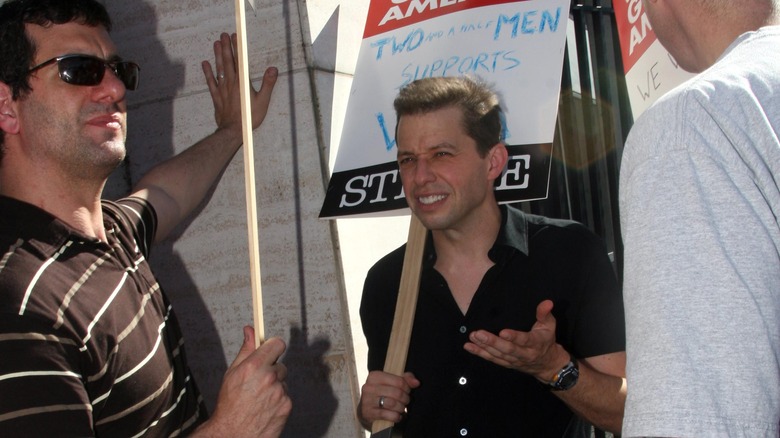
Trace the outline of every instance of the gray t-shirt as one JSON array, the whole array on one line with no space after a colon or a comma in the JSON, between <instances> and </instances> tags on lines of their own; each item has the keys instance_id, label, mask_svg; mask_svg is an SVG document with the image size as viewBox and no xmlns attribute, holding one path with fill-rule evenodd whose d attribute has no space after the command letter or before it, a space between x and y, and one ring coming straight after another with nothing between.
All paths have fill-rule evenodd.
<instances>
[{"instance_id":1,"label":"gray t-shirt","mask_svg":"<svg viewBox=\"0 0 780 438\"><path fill-rule=\"evenodd\" d=\"M629 134L621 166L620 187L621 223L625 250L624 297L626 318L628 395L623 428L623 436L777 437L780 432L780 187L780 27L774 26L741 35L711 68L667 94L641 116Z\"/></svg>"}]
</instances>

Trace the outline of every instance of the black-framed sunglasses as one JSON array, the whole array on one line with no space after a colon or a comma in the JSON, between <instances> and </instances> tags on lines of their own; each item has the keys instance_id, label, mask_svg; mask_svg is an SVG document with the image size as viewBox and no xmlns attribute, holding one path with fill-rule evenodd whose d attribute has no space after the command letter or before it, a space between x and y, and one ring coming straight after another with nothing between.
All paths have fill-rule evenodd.
<instances>
[{"instance_id":1,"label":"black-framed sunglasses","mask_svg":"<svg viewBox=\"0 0 780 438\"><path fill-rule=\"evenodd\" d=\"M59 76L65 83L81 86L92 86L100 84L104 76L106 68L110 68L113 73L120 79L128 90L134 90L138 87L140 76L140 67L135 63L127 61L107 61L94 56L79 54L71 54L55 57L33 67L27 72L30 73L57 62Z\"/></svg>"}]
</instances>

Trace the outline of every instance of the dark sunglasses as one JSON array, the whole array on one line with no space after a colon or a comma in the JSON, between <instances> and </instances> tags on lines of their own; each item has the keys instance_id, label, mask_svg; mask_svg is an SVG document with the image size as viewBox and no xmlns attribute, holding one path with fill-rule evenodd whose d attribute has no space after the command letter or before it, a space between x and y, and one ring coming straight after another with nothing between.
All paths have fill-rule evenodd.
<instances>
[{"instance_id":1,"label":"dark sunglasses","mask_svg":"<svg viewBox=\"0 0 780 438\"><path fill-rule=\"evenodd\" d=\"M81 86L94 86L100 84L104 76L106 68L110 68L113 73L120 79L128 90L135 90L139 85L140 68L137 64L127 61L107 61L94 56L78 54L70 54L50 59L31 68L28 74L51 64L57 63L59 76L65 83Z\"/></svg>"}]
</instances>

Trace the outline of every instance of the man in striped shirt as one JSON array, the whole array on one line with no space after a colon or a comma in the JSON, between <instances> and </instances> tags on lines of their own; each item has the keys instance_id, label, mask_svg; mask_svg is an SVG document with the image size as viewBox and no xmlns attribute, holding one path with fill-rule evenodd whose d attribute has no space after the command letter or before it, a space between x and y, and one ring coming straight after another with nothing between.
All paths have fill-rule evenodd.
<instances>
[{"instance_id":1,"label":"man in striped shirt","mask_svg":"<svg viewBox=\"0 0 780 438\"><path fill-rule=\"evenodd\" d=\"M213 415L208 418L200 395L187 365L182 337L174 312L146 262L151 244L162 239L199 204L241 144L242 133L235 62L232 53L235 43L225 33L215 45L216 79L209 63L204 62L204 72L216 110L217 130L186 151L149 171L127 198L112 202L99 199L108 176L125 157L126 119L126 91L138 87L138 65L120 59L108 33L112 24L103 6L93 0L7 0L0 8L0 171L0 434L9 436L279 436L292 406L283 384L287 369L276 361L286 348L281 339L270 339L256 350L251 326L244 329L245 342L225 377ZM255 129L265 117L277 70L267 69L261 89L252 95Z\"/></svg>"}]
</instances>

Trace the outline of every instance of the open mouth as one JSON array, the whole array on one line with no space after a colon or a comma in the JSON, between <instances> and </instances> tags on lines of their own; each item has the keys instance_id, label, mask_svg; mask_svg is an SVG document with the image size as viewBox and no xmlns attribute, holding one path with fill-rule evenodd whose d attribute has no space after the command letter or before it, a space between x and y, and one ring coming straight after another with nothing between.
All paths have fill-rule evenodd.
<instances>
[{"instance_id":1,"label":"open mouth","mask_svg":"<svg viewBox=\"0 0 780 438\"><path fill-rule=\"evenodd\" d=\"M446 198L446 195L432 195L428 196L418 197L418 201L422 204L425 205L429 205L442 200Z\"/></svg>"}]
</instances>

